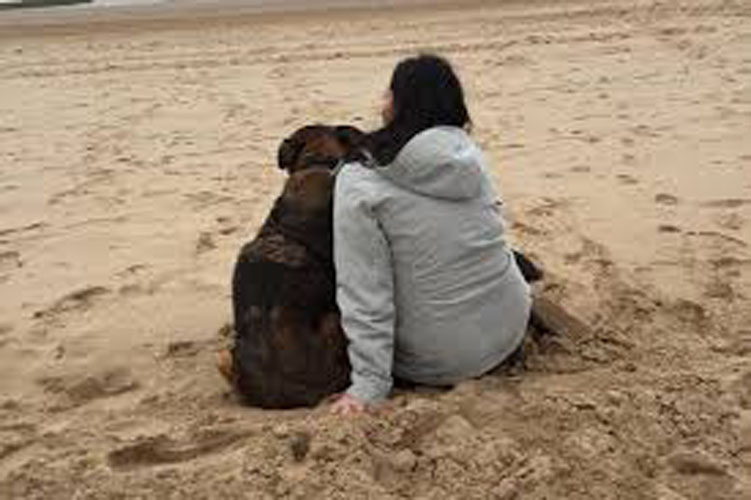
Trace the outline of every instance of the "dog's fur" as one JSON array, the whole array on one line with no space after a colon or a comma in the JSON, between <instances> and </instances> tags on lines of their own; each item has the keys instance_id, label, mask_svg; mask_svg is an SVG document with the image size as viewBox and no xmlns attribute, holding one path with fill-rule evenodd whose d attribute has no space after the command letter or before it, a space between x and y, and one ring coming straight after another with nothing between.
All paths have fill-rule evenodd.
<instances>
[{"instance_id":1,"label":"dog's fur","mask_svg":"<svg viewBox=\"0 0 751 500\"><path fill-rule=\"evenodd\" d=\"M281 144L278 154L279 167L291 173L283 190L255 239L242 248L233 276L233 305L236 337L231 352L220 354L219 366L248 404L268 408L285 408L315 405L323 398L348 387L350 370L346 349L346 340L341 328L335 297L335 278L332 254L332 202L334 179L331 170L353 150L363 133L351 127L310 126L302 128Z\"/></svg>"}]
</instances>

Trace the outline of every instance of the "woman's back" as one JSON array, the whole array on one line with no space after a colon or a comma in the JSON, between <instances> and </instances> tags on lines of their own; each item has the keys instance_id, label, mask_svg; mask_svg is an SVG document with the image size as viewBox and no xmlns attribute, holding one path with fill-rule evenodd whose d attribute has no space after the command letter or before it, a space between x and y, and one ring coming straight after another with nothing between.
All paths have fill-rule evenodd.
<instances>
[{"instance_id":1,"label":"woman's back","mask_svg":"<svg viewBox=\"0 0 751 500\"><path fill-rule=\"evenodd\" d=\"M381 107L384 126L366 136L365 149L372 157L371 165L351 164L344 167L336 183L334 207L334 246L338 301L344 330L349 340L348 353L352 368L350 388L334 406L336 413L356 412L387 397L392 385L392 374L417 383L445 385L483 374L511 354L522 342L531 305L529 290L503 237L504 228L496 203L496 198L479 150L466 132L472 126L461 83L447 60L430 54L402 60L395 68Z\"/></svg>"},{"instance_id":2,"label":"woman's back","mask_svg":"<svg viewBox=\"0 0 751 500\"><path fill-rule=\"evenodd\" d=\"M420 383L447 384L481 374L500 362L521 343L526 325L530 304L529 291L503 238L504 227L498 211L496 198L479 150L462 128L443 126L425 130L411 139L389 166L371 168L355 164L346 166L337 181L336 215L338 222L346 224L352 214L363 210L373 216L386 242L367 242L336 240L337 270L345 282L351 270L355 276L363 271L349 269L349 249L369 247L377 253L379 244L386 244L391 268L380 271L392 273L390 284L395 305L394 326L393 372L398 376ZM346 313L359 307L347 301L373 303L365 288L339 294L345 331L357 330L359 320ZM375 268L381 260L377 254L370 262Z\"/></svg>"}]
</instances>

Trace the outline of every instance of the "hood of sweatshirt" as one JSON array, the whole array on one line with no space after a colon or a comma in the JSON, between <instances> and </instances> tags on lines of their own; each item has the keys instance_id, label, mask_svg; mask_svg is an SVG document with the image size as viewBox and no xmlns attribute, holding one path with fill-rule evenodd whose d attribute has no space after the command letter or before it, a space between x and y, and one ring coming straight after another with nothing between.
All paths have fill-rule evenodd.
<instances>
[{"instance_id":1,"label":"hood of sweatshirt","mask_svg":"<svg viewBox=\"0 0 751 500\"><path fill-rule=\"evenodd\" d=\"M412 138L402 149L390 165L376 167L377 172L401 187L426 196L454 201L473 199L482 193L484 162L481 151L467 133L459 127L447 126L440 126L423 131Z\"/></svg>"}]
</instances>

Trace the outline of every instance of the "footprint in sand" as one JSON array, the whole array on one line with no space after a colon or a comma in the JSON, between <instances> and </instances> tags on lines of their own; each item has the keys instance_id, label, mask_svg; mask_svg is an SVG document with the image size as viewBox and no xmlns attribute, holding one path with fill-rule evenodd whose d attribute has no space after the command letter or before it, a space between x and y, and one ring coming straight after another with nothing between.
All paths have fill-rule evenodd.
<instances>
[{"instance_id":1,"label":"footprint in sand","mask_svg":"<svg viewBox=\"0 0 751 500\"><path fill-rule=\"evenodd\" d=\"M675 196L665 193L658 193L654 199L657 204L669 206L675 206L679 204L679 199Z\"/></svg>"},{"instance_id":2,"label":"footprint in sand","mask_svg":"<svg viewBox=\"0 0 751 500\"><path fill-rule=\"evenodd\" d=\"M751 265L751 259L743 259L731 256L724 256L719 258L709 260L709 263L716 269L734 269L743 266L747 266Z\"/></svg>"},{"instance_id":3,"label":"footprint in sand","mask_svg":"<svg viewBox=\"0 0 751 500\"><path fill-rule=\"evenodd\" d=\"M642 137L655 138L660 136L660 134L656 132L653 128L647 125L641 124L631 128L631 132L635 135Z\"/></svg>"},{"instance_id":4,"label":"footprint in sand","mask_svg":"<svg viewBox=\"0 0 751 500\"><path fill-rule=\"evenodd\" d=\"M668 465L681 475L689 476L694 475L723 476L727 475L726 467L712 457L701 451L678 451L669 456L667 460Z\"/></svg>"},{"instance_id":5,"label":"footprint in sand","mask_svg":"<svg viewBox=\"0 0 751 500\"><path fill-rule=\"evenodd\" d=\"M62 314L70 312L77 312L89 310L94 304L97 298L109 294L110 290L104 287L98 286L90 286L70 293L55 302L48 308L37 311L33 315L35 319L45 319L52 320Z\"/></svg>"},{"instance_id":6,"label":"footprint in sand","mask_svg":"<svg viewBox=\"0 0 751 500\"><path fill-rule=\"evenodd\" d=\"M203 231L200 233L196 243L195 254L198 255L208 252L217 248L216 237L219 236L226 236L231 235L240 230L240 226L235 223L231 217L221 216L216 218L217 225L220 226L214 231Z\"/></svg>"},{"instance_id":7,"label":"footprint in sand","mask_svg":"<svg viewBox=\"0 0 751 500\"><path fill-rule=\"evenodd\" d=\"M6 283L11 277L11 272L24 266L23 263L18 252L14 251L7 251L3 252L0 252L0 283Z\"/></svg>"},{"instance_id":8,"label":"footprint in sand","mask_svg":"<svg viewBox=\"0 0 751 500\"><path fill-rule=\"evenodd\" d=\"M751 371L746 371L732 382L730 389L732 393L736 396L741 407L745 410L751 410Z\"/></svg>"},{"instance_id":9,"label":"footprint in sand","mask_svg":"<svg viewBox=\"0 0 751 500\"><path fill-rule=\"evenodd\" d=\"M711 242L718 245L731 245L735 247L744 249L748 247L748 243L746 241L739 238L715 231L691 231L684 234L694 237L700 237L709 240L715 240Z\"/></svg>"},{"instance_id":10,"label":"footprint in sand","mask_svg":"<svg viewBox=\"0 0 751 500\"><path fill-rule=\"evenodd\" d=\"M716 216L715 220L720 227L734 231L740 230L743 226L745 222L745 218L739 214L735 212L720 214Z\"/></svg>"},{"instance_id":11,"label":"footprint in sand","mask_svg":"<svg viewBox=\"0 0 751 500\"><path fill-rule=\"evenodd\" d=\"M721 343L712 347L713 351L733 356L745 357L751 355L751 330L743 330L736 333L733 338L725 340Z\"/></svg>"},{"instance_id":12,"label":"footprint in sand","mask_svg":"<svg viewBox=\"0 0 751 500\"><path fill-rule=\"evenodd\" d=\"M243 438L248 437L249 432L242 432L212 429L207 429L181 440L174 439L165 435L159 435L140 439L133 443L110 452L107 457L109 465L115 470L126 471L141 467L150 467L185 462L215 454L231 447L242 445Z\"/></svg>"},{"instance_id":13,"label":"footprint in sand","mask_svg":"<svg viewBox=\"0 0 751 500\"><path fill-rule=\"evenodd\" d=\"M218 248L211 233L207 232L201 232L196 243L195 252L196 255L200 255L215 249Z\"/></svg>"},{"instance_id":14,"label":"footprint in sand","mask_svg":"<svg viewBox=\"0 0 751 500\"><path fill-rule=\"evenodd\" d=\"M217 194L213 192L204 190L199 192L186 194L184 196L188 202L189 208L195 211L199 211L219 205L229 203L235 201L234 197L226 195Z\"/></svg>"},{"instance_id":15,"label":"footprint in sand","mask_svg":"<svg viewBox=\"0 0 751 500\"><path fill-rule=\"evenodd\" d=\"M513 221L512 226L514 231L525 235L532 236L543 236L548 234L548 232L542 229L524 223L517 221Z\"/></svg>"},{"instance_id":16,"label":"footprint in sand","mask_svg":"<svg viewBox=\"0 0 751 500\"><path fill-rule=\"evenodd\" d=\"M736 430L739 440L738 447L739 455L747 466L751 468L751 411L747 410L740 413L736 426Z\"/></svg>"},{"instance_id":17,"label":"footprint in sand","mask_svg":"<svg viewBox=\"0 0 751 500\"><path fill-rule=\"evenodd\" d=\"M635 185L639 183L639 180L630 175L626 174L618 174L616 177L621 184L628 185Z\"/></svg>"},{"instance_id":18,"label":"footprint in sand","mask_svg":"<svg viewBox=\"0 0 751 500\"><path fill-rule=\"evenodd\" d=\"M206 342L202 343L194 341L174 341L167 345L165 357L176 358L194 357L200 353Z\"/></svg>"},{"instance_id":19,"label":"footprint in sand","mask_svg":"<svg viewBox=\"0 0 751 500\"><path fill-rule=\"evenodd\" d=\"M0 348L4 347L4 346L10 342L9 335L13 330L13 326L8 323L0 323Z\"/></svg>"},{"instance_id":20,"label":"footprint in sand","mask_svg":"<svg viewBox=\"0 0 751 500\"><path fill-rule=\"evenodd\" d=\"M726 280L717 277L709 282L704 291L704 296L714 299L722 299L725 303L736 298L736 294L730 283Z\"/></svg>"},{"instance_id":21,"label":"footprint in sand","mask_svg":"<svg viewBox=\"0 0 751 500\"><path fill-rule=\"evenodd\" d=\"M693 301L685 299L680 299L667 306L670 313L682 321L695 327L707 324L709 317L704 306Z\"/></svg>"},{"instance_id":22,"label":"footprint in sand","mask_svg":"<svg viewBox=\"0 0 751 500\"><path fill-rule=\"evenodd\" d=\"M37 380L37 384L41 386L47 393L57 396L58 402L52 409L60 411L78 407L98 399L121 395L139 388L140 384L127 368L116 367L97 374L82 376L76 376L44 377Z\"/></svg>"},{"instance_id":23,"label":"footprint in sand","mask_svg":"<svg viewBox=\"0 0 751 500\"><path fill-rule=\"evenodd\" d=\"M36 223L29 224L25 226L9 228L4 229L0 229L0 237L3 237L19 233L23 233L36 230L46 228L47 224L40 222L34 222Z\"/></svg>"},{"instance_id":24,"label":"footprint in sand","mask_svg":"<svg viewBox=\"0 0 751 500\"><path fill-rule=\"evenodd\" d=\"M118 294L123 297L135 297L145 295L152 295L157 290L146 285L138 283L128 284L121 286L118 290Z\"/></svg>"},{"instance_id":25,"label":"footprint in sand","mask_svg":"<svg viewBox=\"0 0 751 500\"><path fill-rule=\"evenodd\" d=\"M714 447L708 446L700 441L690 444L684 443L664 456L661 464L667 474L660 474L664 479L668 480L668 485L677 492L684 493L696 493L690 498L747 498L747 496L737 495L737 488L738 478L732 474L728 457L714 453ZM689 496L679 496L679 498L689 498Z\"/></svg>"},{"instance_id":26,"label":"footprint in sand","mask_svg":"<svg viewBox=\"0 0 751 500\"><path fill-rule=\"evenodd\" d=\"M672 234L681 233L682 231L679 227L671 224L660 224L658 227L658 232L666 234Z\"/></svg>"},{"instance_id":27,"label":"footprint in sand","mask_svg":"<svg viewBox=\"0 0 751 500\"><path fill-rule=\"evenodd\" d=\"M541 204L526 211L527 215L538 217L548 217L554 215L556 211L560 208L565 207L568 203L564 200L558 200L546 197L541 200Z\"/></svg>"},{"instance_id":28,"label":"footprint in sand","mask_svg":"<svg viewBox=\"0 0 751 500\"><path fill-rule=\"evenodd\" d=\"M23 263L20 256L20 253L16 251L5 251L0 253L0 272L8 271L22 267Z\"/></svg>"},{"instance_id":29,"label":"footprint in sand","mask_svg":"<svg viewBox=\"0 0 751 500\"><path fill-rule=\"evenodd\" d=\"M549 179L559 179L563 177L563 174L562 174L558 172L545 172L543 175L544 178Z\"/></svg>"},{"instance_id":30,"label":"footprint in sand","mask_svg":"<svg viewBox=\"0 0 751 500\"><path fill-rule=\"evenodd\" d=\"M137 274L147 269L149 267L144 264L136 264L129 266L125 269L116 275L119 278L124 278L132 276Z\"/></svg>"},{"instance_id":31,"label":"footprint in sand","mask_svg":"<svg viewBox=\"0 0 751 500\"><path fill-rule=\"evenodd\" d=\"M636 162L636 156L632 154L623 154L622 156L622 160L624 164L629 165L634 165Z\"/></svg>"},{"instance_id":32,"label":"footprint in sand","mask_svg":"<svg viewBox=\"0 0 751 500\"><path fill-rule=\"evenodd\" d=\"M721 208L730 209L742 207L747 205L751 205L751 199L730 198L726 199L722 199L709 201L702 204L702 206L713 208Z\"/></svg>"},{"instance_id":33,"label":"footprint in sand","mask_svg":"<svg viewBox=\"0 0 751 500\"><path fill-rule=\"evenodd\" d=\"M126 297L145 295L151 295L156 291L156 287L142 283L143 279L139 279L145 276L145 273L150 267L144 264L134 264L115 274L115 277L126 282L118 288L118 295ZM134 279L138 279L136 282L130 281Z\"/></svg>"},{"instance_id":34,"label":"footprint in sand","mask_svg":"<svg viewBox=\"0 0 751 500\"><path fill-rule=\"evenodd\" d=\"M3 425L0 425L0 460L2 460L34 443L36 437L37 427L33 423L20 422Z\"/></svg>"},{"instance_id":35,"label":"footprint in sand","mask_svg":"<svg viewBox=\"0 0 751 500\"><path fill-rule=\"evenodd\" d=\"M235 223L231 217L221 216L216 218L216 222L218 223L219 227L218 231L221 235L226 236L237 232L241 227Z\"/></svg>"}]
</instances>

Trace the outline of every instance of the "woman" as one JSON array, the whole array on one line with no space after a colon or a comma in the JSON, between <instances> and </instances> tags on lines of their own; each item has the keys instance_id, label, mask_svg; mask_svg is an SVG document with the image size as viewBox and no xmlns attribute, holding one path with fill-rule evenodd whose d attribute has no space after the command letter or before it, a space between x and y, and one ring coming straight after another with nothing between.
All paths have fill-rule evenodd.
<instances>
[{"instance_id":1,"label":"woman","mask_svg":"<svg viewBox=\"0 0 751 500\"><path fill-rule=\"evenodd\" d=\"M372 161L345 165L337 177L334 206L334 243L338 304L341 311L343 328L350 342L348 352L352 368L350 389L334 403L332 411L339 414L358 413L388 397L394 377L421 384L448 385L486 373L515 351L522 342L531 305L530 292L505 241L504 226L497 207L497 198L480 151L466 131L471 123L461 85L449 63L437 56L425 55L404 60L395 68L382 110L384 127L367 138Z\"/></svg>"}]
</instances>

